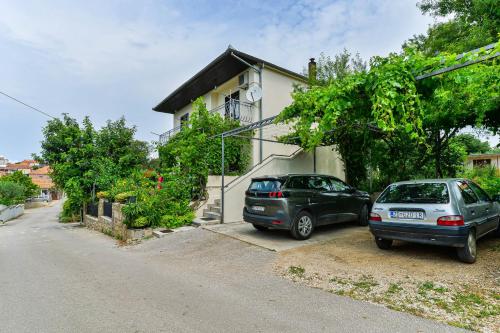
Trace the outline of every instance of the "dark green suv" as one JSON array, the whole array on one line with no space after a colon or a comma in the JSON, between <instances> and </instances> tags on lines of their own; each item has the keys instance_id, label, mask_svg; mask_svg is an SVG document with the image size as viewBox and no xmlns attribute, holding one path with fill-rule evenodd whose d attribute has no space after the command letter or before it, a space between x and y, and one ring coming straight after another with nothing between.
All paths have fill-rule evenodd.
<instances>
[{"instance_id":1,"label":"dark green suv","mask_svg":"<svg viewBox=\"0 0 500 333\"><path fill-rule=\"evenodd\" d=\"M245 205L243 213L244 221L251 223L257 230L278 229L289 230L294 238L302 240L310 237L315 227L328 224L355 221L364 226L368 225L368 220L371 204L368 193L356 190L339 179L332 176L313 174L306 175L302 174L290 174L279 176L269 176L254 178L246 192Z\"/></svg>"}]
</instances>

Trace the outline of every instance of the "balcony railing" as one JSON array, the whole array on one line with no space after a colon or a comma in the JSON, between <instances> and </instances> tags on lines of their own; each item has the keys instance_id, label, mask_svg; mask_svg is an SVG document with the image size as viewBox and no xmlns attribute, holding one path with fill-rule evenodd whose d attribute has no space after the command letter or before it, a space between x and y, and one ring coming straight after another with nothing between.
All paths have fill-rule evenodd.
<instances>
[{"instance_id":1,"label":"balcony railing","mask_svg":"<svg viewBox=\"0 0 500 333\"><path fill-rule=\"evenodd\" d=\"M211 113L218 113L222 116L228 118L239 120L242 125L249 124L253 122L253 104L239 101L234 99L231 99L223 104L209 111ZM160 135L159 140L160 144L164 144L169 141L171 137L172 137L180 131L183 125L175 127L174 128Z\"/></svg>"}]
</instances>

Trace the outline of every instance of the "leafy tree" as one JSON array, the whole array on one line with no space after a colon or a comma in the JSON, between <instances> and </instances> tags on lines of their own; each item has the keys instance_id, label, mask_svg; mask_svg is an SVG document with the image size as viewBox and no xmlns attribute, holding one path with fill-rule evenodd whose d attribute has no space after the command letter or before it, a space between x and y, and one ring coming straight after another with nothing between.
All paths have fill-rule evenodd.
<instances>
[{"instance_id":1,"label":"leafy tree","mask_svg":"<svg viewBox=\"0 0 500 333\"><path fill-rule=\"evenodd\" d=\"M419 49L429 55L444 51L456 53L464 52L496 42L498 38L500 23L500 7L497 0L423 0L417 5L424 14L428 14L436 18L450 18L446 21L437 23L431 26L428 30L427 35L414 36L408 43L418 45Z\"/></svg>"},{"instance_id":2,"label":"leafy tree","mask_svg":"<svg viewBox=\"0 0 500 333\"><path fill-rule=\"evenodd\" d=\"M366 178L366 171L362 165L369 165L387 182L419 176L442 176L455 174L463 152L456 143L450 145L450 140L465 126L477 126L495 130L499 127L495 119L500 105L499 92L500 71L497 64L472 66L440 76L417 82L415 76L425 71L431 71L452 64L457 55L426 57L408 47L402 54L392 54L387 57L375 57L371 59L369 71L352 73L341 79L337 79L324 86L312 86L307 90L297 90L293 96L294 102L282 111L278 119L292 124L295 133L283 138L298 137L300 145L307 149L311 149L321 144L336 144L346 165L347 180L358 187ZM353 154L352 150L357 150L359 154Z\"/></svg>"},{"instance_id":3,"label":"leafy tree","mask_svg":"<svg viewBox=\"0 0 500 333\"><path fill-rule=\"evenodd\" d=\"M8 206L18 204L23 204L26 199L24 194L26 189L23 185L16 182L10 181L5 181L1 180L0 183L0 204Z\"/></svg>"},{"instance_id":4,"label":"leafy tree","mask_svg":"<svg viewBox=\"0 0 500 333\"><path fill-rule=\"evenodd\" d=\"M159 155L162 167L169 169L178 167L181 171L183 178L187 180L186 186L192 189L192 197L196 199L203 198L208 174L221 174L221 142L220 133L240 126L237 121L223 117L217 113L209 113L201 97L194 102L194 111L190 116L189 122L173 137L164 145L159 146ZM248 166L250 157L250 139L245 139L233 137L225 138L225 151L224 166L226 174L244 172ZM245 135L252 135L252 133L246 133Z\"/></svg>"},{"instance_id":5,"label":"leafy tree","mask_svg":"<svg viewBox=\"0 0 500 333\"><path fill-rule=\"evenodd\" d=\"M52 171L51 176L57 187L64 190L68 198L65 204L63 215L71 215L79 211L83 205L90 200L97 191L109 189L118 178L127 176L137 168L141 167L146 159L148 153L147 144L134 140L135 128L127 128L123 118L115 122L109 121L101 130L96 131L89 118L85 116L81 125L74 119L65 114L61 119L57 118L49 121L43 130L44 138L41 145L41 156L36 158L51 166Z\"/></svg>"},{"instance_id":6,"label":"leafy tree","mask_svg":"<svg viewBox=\"0 0 500 333\"><path fill-rule=\"evenodd\" d=\"M482 141L475 136L471 134L459 134L452 139L452 143L453 142L462 146L463 146L466 154L481 153L485 153L491 150L490 144L486 141Z\"/></svg>"},{"instance_id":7,"label":"leafy tree","mask_svg":"<svg viewBox=\"0 0 500 333\"><path fill-rule=\"evenodd\" d=\"M33 183L30 177L24 174L20 171L16 171L12 173L1 177L0 178L0 182L11 182L16 183L23 186L24 190L23 192L23 196L25 199L30 198L35 196L39 193L40 189L37 185Z\"/></svg>"}]
</instances>

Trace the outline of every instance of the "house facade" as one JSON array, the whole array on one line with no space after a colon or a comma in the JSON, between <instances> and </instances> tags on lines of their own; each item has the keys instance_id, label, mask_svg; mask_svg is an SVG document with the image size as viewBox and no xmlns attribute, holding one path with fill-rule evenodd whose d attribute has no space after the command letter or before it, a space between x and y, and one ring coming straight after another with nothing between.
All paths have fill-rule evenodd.
<instances>
[{"instance_id":1,"label":"house facade","mask_svg":"<svg viewBox=\"0 0 500 333\"><path fill-rule=\"evenodd\" d=\"M182 128L184 122L188 120L193 111L193 101L202 96L208 110L238 120L242 126L278 115L284 108L292 103L292 92L296 86L307 87L307 77L230 47L227 50L160 102L153 110L173 115L173 128L160 136L160 142L165 143ZM343 164L333 147L320 147L314 152L305 152L297 146L275 142L277 136L287 134L290 129L285 125L273 125L263 129L256 129L252 145L251 170L245 174L226 180L224 187L225 199L224 212L218 212L216 208L207 213L217 220L223 213L225 222L241 221L244 202L244 194L252 178L266 174L303 173L319 173L333 175L342 179L345 177ZM216 207L221 192L219 177L209 177L208 186L211 208ZM309 66L315 65L312 58ZM204 212L200 208L199 215Z\"/></svg>"},{"instance_id":2,"label":"house facade","mask_svg":"<svg viewBox=\"0 0 500 333\"><path fill-rule=\"evenodd\" d=\"M498 170L500 170L500 153L487 153L483 154L472 154L467 157L466 166L466 167L471 168L483 167L487 166L494 167Z\"/></svg>"}]
</instances>

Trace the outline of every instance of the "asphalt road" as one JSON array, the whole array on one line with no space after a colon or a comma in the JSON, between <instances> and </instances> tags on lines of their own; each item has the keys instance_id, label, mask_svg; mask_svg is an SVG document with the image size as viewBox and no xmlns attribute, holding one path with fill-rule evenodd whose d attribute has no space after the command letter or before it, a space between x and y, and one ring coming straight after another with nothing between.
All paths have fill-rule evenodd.
<instances>
[{"instance_id":1,"label":"asphalt road","mask_svg":"<svg viewBox=\"0 0 500 333\"><path fill-rule=\"evenodd\" d=\"M118 247L112 238L75 225L57 224L58 205L53 207L30 210L22 217L0 228L0 332L275 332L454 332L459 330L437 323L387 309L381 306L357 301L298 285L273 274L272 263L276 254L206 230L199 229L171 234L161 239L153 239L136 246Z\"/></svg>"}]
</instances>

